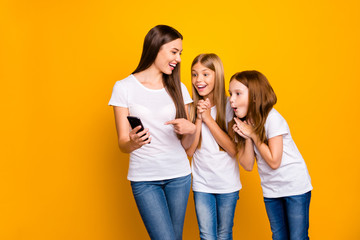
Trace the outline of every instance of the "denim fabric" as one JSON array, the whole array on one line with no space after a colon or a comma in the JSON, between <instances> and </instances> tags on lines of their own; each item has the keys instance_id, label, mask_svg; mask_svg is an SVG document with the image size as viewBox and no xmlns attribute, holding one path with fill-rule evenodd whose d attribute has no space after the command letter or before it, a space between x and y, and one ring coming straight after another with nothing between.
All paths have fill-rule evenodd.
<instances>
[{"instance_id":1,"label":"denim fabric","mask_svg":"<svg viewBox=\"0 0 360 240\"><path fill-rule=\"evenodd\" d=\"M232 234L233 222L237 201L239 198L239 191L235 191L237 192L222 194L217 194L198 192L194 192L194 197L196 213L200 232L200 238L208 240L224 240L233 239Z\"/></svg>"},{"instance_id":2,"label":"denim fabric","mask_svg":"<svg viewBox=\"0 0 360 240\"><path fill-rule=\"evenodd\" d=\"M265 205L271 228L273 240L308 240L309 218L309 210L311 195L311 191L304 194L286 197L276 198L264 198Z\"/></svg>"},{"instance_id":3,"label":"denim fabric","mask_svg":"<svg viewBox=\"0 0 360 240\"><path fill-rule=\"evenodd\" d=\"M183 227L186 209L191 185L191 175L167 180L153 181L131 182L132 191L139 211L149 235L152 240L181 240L182 238Z\"/></svg>"}]
</instances>

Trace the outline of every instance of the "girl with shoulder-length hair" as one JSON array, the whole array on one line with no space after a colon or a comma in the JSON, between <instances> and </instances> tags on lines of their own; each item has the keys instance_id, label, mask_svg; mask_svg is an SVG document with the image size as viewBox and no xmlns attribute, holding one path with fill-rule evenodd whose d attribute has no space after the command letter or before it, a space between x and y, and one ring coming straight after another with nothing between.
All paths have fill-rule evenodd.
<instances>
[{"instance_id":1,"label":"girl with shoulder-length hair","mask_svg":"<svg viewBox=\"0 0 360 240\"><path fill-rule=\"evenodd\" d=\"M245 170L251 171L256 160L261 182L266 210L270 223L273 239L309 239L308 235L309 221L309 210L312 186L309 174L304 160L294 142L291 136L288 124L285 120L273 107L277 103L277 98L267 78L261 73L257 71L243 71L233 75L229 83L230 102L235 114L233 129L233 135L238 146L238 160Z\"/></svg>"},{"instance_id":2,"label":"girl with shoulder-length hair","mask_svg":"<svg viewBox=\"0 0 360 240\"><path fill-rule=\"evenodd\" d=\"M141 59L135 71L128 77L115 83L109 105L114 106L114 112L120 150L125 153L130 153L130 161L127 179L131 182L132 190L138 209L151 239L182 239L182 235L184 220L191 182L191 171L185 150L189 148L194 139L196 126L188 120L187 106L192 100L184 84L180 83L180 66L182 47L182 35L172 27L164 25L158 25L151 29L145 37ZM140 119L145 129L138 126L131 129L127 118L129 115Z\"/></svg>"},{"instance_id":3,"label":"girl with shoulder-length hair","mask_svg":"<svg viewBox=\"0 0 360 240\"><path fill-rule=\"evenodd\" d=\"M235 158L236 152L236 148L234 143L227 133L229 123L233 117L233 113L226 95L223 65L219 57L215 54L200 54L193 60L191 68L193 98L194 102L191 108L191 119L196 126L196 136L194 142L187 151L188 155L192 157L192 166L193 182L192 187L194 194L195 207L200 233L200 239L232 239L232 232L235 210L241 187L238 164Z\"/></svg>"}]
</instances>

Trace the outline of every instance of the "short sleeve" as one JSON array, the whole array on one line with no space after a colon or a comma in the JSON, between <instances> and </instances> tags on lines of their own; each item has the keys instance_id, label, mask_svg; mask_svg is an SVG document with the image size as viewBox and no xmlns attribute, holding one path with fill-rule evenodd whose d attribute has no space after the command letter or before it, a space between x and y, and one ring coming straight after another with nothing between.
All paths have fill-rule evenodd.
<instances>
[{"instance_id":1,"label":"short sleeve","mask_svg":"<svg viewBox=\"0 0 360 240\"><path fill-rule=\"evenodd\" d=\"M182 94L184 102L185 105L193 102L192 98L191 98L189 93L186 87L182 82L181 85Z\"/></svg>"},{"instance_id":2,"label":"short sleeve","mask_svg":"<svg viewBox=\"0 0 360 240\"><path fill-rule=\"evenodd\" d=\"M124 107L128 108L128 91L126 90L126 86L124 82L122 81L117 81L114 86L113 89L111 97L109 102L108 105L115 106Z\"/></svg>"},{"instance_id":3,"label":"short sleeve","mask_svg":"<svg viewBox=\"0 0 360 240\"><path fill-rule=\"evenodd\" d=\"M228 131L228 126L231 121L233 120L234 116L234 111L230 104L229 99L230 98L227 98L226 109L226 123L227 129Z\"/></svg>"},{"instance_id":4,"label":"short sleeve","mask_svg":"<svg viewBox=\"0 0 360 240\"><path fill-rule=\"evenodd\" d=\"M267 139L268 139L281 135L285 135L289 133L290 132L289 129L288 125L286 121L277 111L273 109L271 112L270 112L265 124L266 135Z\"/></svg>"}]
</instances>

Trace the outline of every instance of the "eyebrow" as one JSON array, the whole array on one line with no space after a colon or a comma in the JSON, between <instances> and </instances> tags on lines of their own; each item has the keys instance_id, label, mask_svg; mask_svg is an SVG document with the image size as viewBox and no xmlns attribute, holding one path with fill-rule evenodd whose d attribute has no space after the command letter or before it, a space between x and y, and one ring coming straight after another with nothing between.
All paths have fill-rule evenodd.
<instances>
[{"instance_id":1,"label":"eyebrow","mask_svg":"<svg viewBox=\"0 0 360 240\"><path fill-rule=\"evenodd\" d=\"M177 48L175 47L171 48L174 49L181 52L183 51L181 49L181 51Z\"/></svg>"},{"instance_id":2,"label":"eyebrow","mask_svg":"<svg viewBox=\"0 0 360 240\"><path fill-rule=\"evenodd\" d=\"M199 72L204 72L205 71L212 70L208 68L203 68L205 69L200 69ZM193 71L198 72L194 69L190 70Z\"/></svg>"}]
</instances>

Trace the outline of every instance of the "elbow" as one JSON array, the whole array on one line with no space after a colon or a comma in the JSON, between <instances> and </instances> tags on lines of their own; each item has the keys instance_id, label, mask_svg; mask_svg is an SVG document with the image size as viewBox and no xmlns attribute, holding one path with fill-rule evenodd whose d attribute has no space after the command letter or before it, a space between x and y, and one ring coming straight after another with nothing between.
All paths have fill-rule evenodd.
<instances>
[{"instance_id":1,"label":"elbow","mask_svg":"<svg viewBox=\"0 0 360 240\"><path fill-rule=\"evenodd\" d=\"M244 169L247 171L250 172L253 170L253 166L250 166Z\"/></svg>"},{"instance_id":2,"label":"elbow","mask_svg":"<svg viewBox=\"0 0 360 240\"><path fill-rule=\"evenodd\" d=\"M237 151L227 151L228 154L233 158L235 158L237 155Z\"/></svg>"},{"instance_id":3,"label":"elbow","mask_svg":"<svg viewBox=\"0 0 360 240\"><path fill-rule=\"evenodd\" d=\"M186 152L187 156L192 158L194 154L194 151L190 150L192 149L187 149Z\"/></svg>"},{"instance_id":4,"label":"elbow","mask_svg":"<svg viewBox=\"0 0 360 240\"><path fill-rule=\"evenodd\" d=\"M242 163L242 167L245 168L243 169L249 172L251 172L253 169L253 165L243 165Z\"/></svg>"},{"instance_id":5,"label":"elbow","mask_svg":"<svg viewBox=\"0 0 360 240\"><path fill-rule=\"evenodd\" d=\"M239 160L240 165L244 168L243 169L249 172L251 172L253 169L254 163L250 161L241 161Z\"/></svg>"},{"instance_id":6,"label":"elbow","mask_svg":"<svg viewBox=\"0 0 360 240\"><path fill-rule=\"evenodd\" d=\"M120 140L118 143L118 146L121 152L124 153L128 153L126 154L131 153L131 150L125 146L127 145L122 142Z\"/></svg>"},{"instance_id":7,"label":"elbow","mask_svg":"<svg viewBox=\"0 0 360 240\"><path fill-rule=\"evenodd\" d=\"M281 164L281 161L276 161L278 162L275 162L268 165L270 166L272 170L275 170L279 168Z\"/></svg>"},{"instance_id":8,"label":"elbow","mask_svg":"<svg viewBox=\"0 0 360 240\"><path fill-rule=\"evenodd\" d=\"M127 151L127 149L123 147L119 144L120 145L118 145L121 152L124 153L129 153L131 152Z\"/></svg>"}]
</instances>

